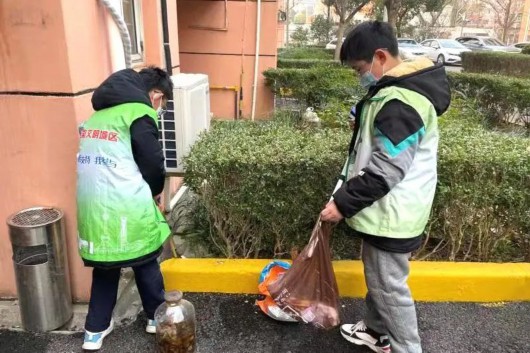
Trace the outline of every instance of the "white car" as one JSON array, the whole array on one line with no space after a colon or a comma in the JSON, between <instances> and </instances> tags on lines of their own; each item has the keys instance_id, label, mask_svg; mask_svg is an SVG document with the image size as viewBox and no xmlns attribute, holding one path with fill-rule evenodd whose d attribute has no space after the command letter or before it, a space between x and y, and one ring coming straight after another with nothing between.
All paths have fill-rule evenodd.
<instances>
[{"instance_id":1,"label":"white car","mask_svg":"<svg viewBox=\"0 0 530 353\"><path fill-rule=\"evenodd\" d=\"M325 49L331 50L335 50L336 49L337 39L334 39L332 40L328 43L326 44Z\"/></svg>"},{"instance_id":2,"label":"white car","mask_svg":"<svg viewBox=\"0 0 530 353\"><path fill-rule=\"evenodd\" d=\"M520 53L521 49L513 46L509 46L497 39L493 37L473 36L469 36L467 37L462 37L456 38L456 42L457 41L466 47L474 51L490 51L497 52Z\"/></svg>"},{"instance_id":3,"label":"white car","mask_svg":"<svg viewBox=\"0 0 530 353\"><path fill-rule=\"evenodd\" d=\"M466 52L470 52L471 50L467 48L456 40L446 39L428 39L421 43L423 47L427 49L427 56L434 62L441 64L446 64L461 65L461 57L462 53Z\"/></svg>"},{"instance_id":4,"label":"white car","mask_svg":"<svg viewBox=\"0 0 530 353\"><path fill-rule=\"evenodd\" d=\"M425 57L427 53L426 49L421 46L413 39L404 38L400 38L396 41L398 41L398 47L401 57L406 60L409 60L421 57Z\"/></svg>"}]
</instances>

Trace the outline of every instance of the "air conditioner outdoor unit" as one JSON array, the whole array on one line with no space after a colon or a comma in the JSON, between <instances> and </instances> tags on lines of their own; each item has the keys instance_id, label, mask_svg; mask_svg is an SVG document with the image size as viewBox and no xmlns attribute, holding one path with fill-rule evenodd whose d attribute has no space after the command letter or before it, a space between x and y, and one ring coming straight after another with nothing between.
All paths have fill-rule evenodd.
<instances>
[{"instance_id":1,"label":"air conditioner outdoor unit","mask_svg":"<svg viewBox=\"0 0 530 353\"><path fill-rule=\"evenodd\" d=\"M183 163L183 158L188 155L191 147L196 141L201 132L209 129L210 123L210 100L208 76L204 74L178 74L171 77L174 85L173 97L173 101L168 102L168 110L160 119L159 123L160 137L164 152L167 175L183 175L185 171Z\"/></svg>"}]
</instances>

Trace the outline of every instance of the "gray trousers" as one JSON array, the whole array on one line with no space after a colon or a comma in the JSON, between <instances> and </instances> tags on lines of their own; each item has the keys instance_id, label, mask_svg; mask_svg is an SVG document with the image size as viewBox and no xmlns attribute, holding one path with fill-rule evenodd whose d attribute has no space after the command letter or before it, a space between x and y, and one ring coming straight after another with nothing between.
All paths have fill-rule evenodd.
<instances>
[{"instance_id":1,"label":"gray trousers","mask_svg":"<svg viewBox=\"0 0 530 353\"><path fill-rule=\"evenodd\" d=\"M363 241L362 258L366 283L368 290L366 297L367 315L364 321L368 327L380 333L389 335L392 346L392 353L422 353L421 342L418 331L416 310L407 281L409 273L409 263L410 253L402 254L383 251Z\"/></svg>"}]
</instances>

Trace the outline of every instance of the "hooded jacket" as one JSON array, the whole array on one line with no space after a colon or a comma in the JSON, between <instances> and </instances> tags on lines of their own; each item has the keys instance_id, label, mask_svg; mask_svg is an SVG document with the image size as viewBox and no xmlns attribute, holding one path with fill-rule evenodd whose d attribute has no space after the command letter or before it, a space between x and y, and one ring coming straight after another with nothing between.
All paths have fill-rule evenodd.
<instances>
[{"instance_id":1,"label":"hooded jacket","mask_svg":"<svg viewBox=\"0 0 530 353\"><path fill-rule=\"evenodd\" d=\"M427 58L411 62L405 62L386 73L359 103L356 108L356 124L349 151L349 155L341 177L346 181L334 195L335 204L350 227L371 244L383 250L397 252L411 252L421 244L421 239L431 211L437 182L438 117L448 109L451 95L445 69L441 66L434 66Z\"/></svg>"},{"instance_id":2,"label":"hooded jacket","mask_svg":"<svg viewBox=\"0 0 530 353\"><path fill-rule=\"evenodd\" d=\"M78 184L77 193L79 250L86 266L107 267L122 267L138 265L151 260L159 255L161 247L170 232L167 223L152 198L163 191L165 173L162 149L158 140L157 115L151 104L147 91L139 74L133 70L127 69L113 74L98 87L92 96L92 103L95 113L80 127L80 147L78 157Z\"/></svg>"}]
</instances>

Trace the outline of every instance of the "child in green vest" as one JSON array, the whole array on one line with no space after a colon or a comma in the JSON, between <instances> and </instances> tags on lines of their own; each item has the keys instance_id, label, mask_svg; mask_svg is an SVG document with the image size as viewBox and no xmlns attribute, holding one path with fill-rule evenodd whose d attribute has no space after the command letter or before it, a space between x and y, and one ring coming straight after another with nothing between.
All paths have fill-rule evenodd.
<instances>
[{"instance_id":1,"label":"child in green vest","mask_svg":"<svg viewBox=\"0 0 530 353\"><path fill-rule=\"evenodd\" d=\"M362 258L368 291L366 296L367 316L356 324L346 324L341 327L341 335L352 344L368 346L373 352L388 353L422 353L415 307L407 282L411 252L421 245L423 233L431 211L437 180L438 117L446 111L450 103L450 90L444 67L435 65L424 57L406 63L400 60L397 40L389 23L374 21L360 24L348 35L341 48L341 61L351 67L360 76L360 83L368 92L355 108L354 132L342 178L345 183L333 194L333 199L321 213L321 220L335 222L345 219L354 234L363 239Z\"/></svg>"},{"instance_id":2,"label":"child in green vest","mask_svg":"<svg viewBox=\"0 0 530 353\"><path fill-rule=\"evenodd\" d=\"M102 347L103 340L113 329L112 313L117 299L118 285L122 267L132 267L143 306L148 319L146 331L154 334L156 330L155 311L164 300L164 289L162 276L157 259L170 232L169 228L155 201L163 191L165 175L164 157L158 138L158 116L172 97L173 85L167 73L159 68L149 67L138 72L128 69L114 73L95 90L91 101L95 112L80 128L80 145L78 157L77 209L79 252L86 266L93 267L92 285L83 349L96 351Z\"/></svg>"}]
</instances>

